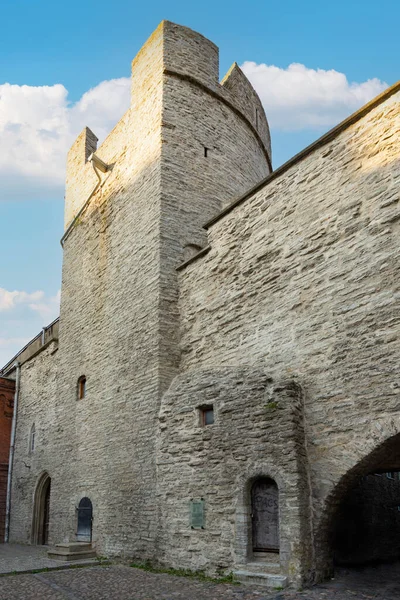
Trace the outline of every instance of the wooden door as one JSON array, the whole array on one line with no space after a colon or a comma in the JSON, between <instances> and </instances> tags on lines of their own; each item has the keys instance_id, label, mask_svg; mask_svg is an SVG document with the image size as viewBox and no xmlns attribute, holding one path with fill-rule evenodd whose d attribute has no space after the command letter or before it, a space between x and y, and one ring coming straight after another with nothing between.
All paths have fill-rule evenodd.
<instances>
[{"instance_id":1,"label":"wooden door","mask_svg":"<svg viewBox=\"0 0 400 600\"><path fill-rule=\"evenodd\" d=\"M265 478L260 478L253 484L251 493L252 517L253 552L279 552L279 497L278 488L276 484L273 480Z\"/></svg>"}]
</instances>

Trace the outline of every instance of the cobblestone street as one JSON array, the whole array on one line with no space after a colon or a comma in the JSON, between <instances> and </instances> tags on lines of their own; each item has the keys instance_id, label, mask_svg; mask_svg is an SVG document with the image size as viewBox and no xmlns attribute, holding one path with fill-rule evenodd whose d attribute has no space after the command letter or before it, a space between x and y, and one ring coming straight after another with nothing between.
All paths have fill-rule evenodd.
<instances>
[{"instance_id":1,"label":"cobblestone street","mask_svg":"<svg viewBox=\"0 0 400 600\"><path fill-rule=\"evenodd\" d=\"M201 582L194 579L163 574L155 574L125 566L102 566L68 570L4 576L0 578L0 600L164 600L351 600L400 600L400 571L399 564L383 568L370 568L349 573L343 570L333 581L301 592L271 591L235 585Z\"/></svg>"},{"instance_id":2,"label":"cobblestone street","mask_svg":"<svg viewBox=\"0 0 400 600\"><path fill-rule=\"evenodd\" d=\"M74 564L97 564L97 561L92 559L86 560L80 560L77 562L65 562L58 560L50 559L47 554L48 546L40 546L16 544L0 544L0 575L6 573L21 572L49 568L57 568L65 566L70 566Z\"/></svg>"}]
</instances>

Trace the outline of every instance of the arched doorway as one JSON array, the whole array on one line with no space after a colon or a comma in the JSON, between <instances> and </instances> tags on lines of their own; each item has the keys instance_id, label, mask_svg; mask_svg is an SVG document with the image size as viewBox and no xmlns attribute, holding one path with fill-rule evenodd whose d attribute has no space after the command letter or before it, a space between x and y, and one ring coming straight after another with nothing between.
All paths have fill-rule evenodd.
<instances>
[{"instance_id":1,"label":"arched doorway","mask_svg":"<svg viewBox=\"0 0 400 600\"><path fill-rule=\"evenodd\" d=\"M34 504L32 528L32 543L38 545L47 545L49 538L50 506L51 484L51 479L48 473L43 473L37 484L34 499Z\"/></svg>"},{"instance_id":2,"label":"arched doorway","mask_svg":"<svg viewBox=\"0 0 400 600\"><path fill-rule=\"evenodd\" d=\"M400 559L400 473L396 471L374 472L359 478L353 485L344 497L338 508L334 522L332 545L334 564L338 566L361 566L366 564L390 562Z\"/></svg>"},{"instance_id":3,"label":"arched doorway","mask_svg":"<svg viewBox=\"0 0 400 600\"><path fill-rule=\"evenodd\" d=\"M267 478L259 478L253 482L251 490L252 541L252 548L254 553L279 552L280 543L279 538L279 494L277 485L274 480Z\"/></svg>"},{"instance_id":4,"label":"arched doorway","mask_svg":"<svg viewBox=\"0 0 400 600\"><path fill-rule=\"evenodd\" d=\"M84 542L91 542L92 536L92 528L93 514L92 503L88 497L85 497L80 500L78 508L77 527L77 540Z\"/></svg>"},{"instance_id":5,"label":"arched doorway","mask_svg":"<svg viewBox=\"0 0 400 600\"><path fill-rule=\"evenodd\" d=\"M364 574L371 564L376 565L400 559L400 434L396 433L384 440L345 473L325 501L325 508L316 531L317 580L332 576L335 570L336 576L343 572L350 573L355 577L360 569ZM377 582L380 575L377 571Z\"/></svg>"}]
</instances>

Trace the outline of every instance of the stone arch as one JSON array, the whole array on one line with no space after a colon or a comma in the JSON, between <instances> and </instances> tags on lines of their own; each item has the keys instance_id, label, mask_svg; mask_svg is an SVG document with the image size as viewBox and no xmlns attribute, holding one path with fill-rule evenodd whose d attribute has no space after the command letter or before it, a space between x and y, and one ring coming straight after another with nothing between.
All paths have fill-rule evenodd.
<instances>
[{"instance_id":1,"label":"stone arch","mask_svg":"<svg viewBox=\"0 0 400 600\"><path fill-rule=\"evenodd\" d=\"M31 543L37 545L44 545L48 543L49 525L50 494L51 492L51 479L48 473L44 472L39 478L34 495Z\"/></svg>"},{"instance_id":2,"label":"stone arch","mask_svg":"<svg viewBox=\"0 0 400 600\"><path fill-rule=\"evenodd\" d=\"M315 551L317 559L316 570L316 580L322 580L333 575L333 545L335 521L341 504L351 489L360 478L368 474L381 471L400 470L400 425L392 419L376 422L366 430L363 437L358 436L344 457L340 457L341 463L348 469L338 477L331 488L330 492L326 495L320 518L316 524L315 533Z\"/></svg>"}]
</instances>

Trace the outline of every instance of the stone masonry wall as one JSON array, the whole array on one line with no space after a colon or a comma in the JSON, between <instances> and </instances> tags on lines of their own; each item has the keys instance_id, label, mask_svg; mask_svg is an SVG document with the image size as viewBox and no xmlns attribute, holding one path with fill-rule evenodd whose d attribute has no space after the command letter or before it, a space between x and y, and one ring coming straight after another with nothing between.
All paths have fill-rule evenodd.
<instances>
[{"instance_id":1,"label":"stone masonry wall","mask_svg":"<svg viewBox=\"0 0 400 600\"><path fill-rule=\"evenodd\" d=\"M56 485L62 481L72 449L64 447L62 455L58 456L56 443L59 427L56 415L56 403L57 397L56 384L58 361L57 341L51 341L42 351L22 365L21 370L14 457L12 480L10 533L10 542L31 543L34 492L38 480L43 473L47 472ZM31 432L33 424L35 428L35 440L33 453L30 447ZM56 542L52 535L52 519L50 525L50 542ZM53 506L51 497L51 518Z\"/></svg>"},{"instance_id":2,"label":"stone masonry wall","mask_svg":"<svg viewBox=\"0 0 400 600\"><path fill-rule=\"evenodd\" d=\"M93 540L100 554L128 554L149 557L156 527L154 495L154 464L153 435L158 393L157 363L158 345L157 331L159 262L158 257L158 224L160 217L160 173L162 90L163 34L159 28L132 63L132 101L130 110L95 153L113 168L102 176L102 184L65 241L64 252L60 323L60 363L57 398L57 417L60 424L60 433L57 444L61 451L70 444L72 453L61 485L52 487L53 504L60 508L53 512L54 535L59 541L75 539L76 525L75 508L83 496L88 496L93 504ZM82 375L86 376L86 397L77 401L77 380ZM85 172L75 171L70 175L85 180ZM95 182L96 178L91 165L83 166L91 171ZM66 195L66 210L71 199ZM87 197L81 197L82 206Z\"/></svg>"},{"instance_id":3,"label":"stone masonry wall","mask_svg":"<svg viewBox=\"0 0 400 600\"><path fill-rule=\"evenodd\" d=\"M250 509L250 491L253 481L259 477L270 477L276 480L279 490L280 544L279 560L283 573L290 573L292 581L301 581L308 577L302 570L311 567L310 551L309 494L304 439L302 394L298 386L289 381L273 381L263 369L225 367L192 371L177 377L164 397L160 411L157 450L157 476L160 513L159 560L175 567L205 570L210 573L229 572L247 563L252 556ZM205 529L190 529L189 503L192 498L205 500ZM214 411L214 424L205 426L201 423L200 408L212 404Z\"/></svg>"},{"instance_id":4,"label":"stone masonry wall","mask_svg":"<svg viewBox=\"0 0 400 600\"><path fill-rule=\"evenodd\" d=\"M237 65L232 67L220 86L218 79L218 48L199 34L168 22L164 27L164 68L162 134L162 201L160 231L160 390L164 392L179 369L179 343L178 284L176 267L183 262L187 246L203 247L206 243L206 236L202 224L217 213L229 202L263 179L270 171L270 140L268 126L260 101L247 79ZM256 131L256 109L258 113L258 131Z\"/></svg>"},{"instance_id":5,"label":"stone masonry wall","mask_svg":"<svg viewBox=\"0 0 400 600\"><path fill-rule=\"evenodd\" d=\"M208 240L212 250L185 268L181 276L180 309L182 316L182 370L204 369L214 366L260 366L273 377L291 377L305 388L306 441L311 471L315 532L324 513L325 501L343 475L387 436L394 435L400 428L393 415L398 411L399 376L399 269L398 254L400 223L399 199L400 173L400 93L396 89L357 120L274 176L246 199L210 226ZM316 540L318 578L327 567L327 556Z\"/></svg>"},{"instance_id":6,"label":"stone masonry wall","mask_svg":"<svg viewBox=\"0 0 400 600\"><path fill-rule=\"evenodd\" d=\"M50 541L54 543L76 539L76 506L84 495L93 502L93 540L100 554L154 559L158 525L157 518L155 446L160 397L178 371L177 266L182 262L186 245L202 245L205 239L201 224L222 208L224 199L237 196L268 173L269 141L268 126L262 112L258 116L259 133L254 129L255 107L242 99L252 97L244 77L234 70L230 89L225 93L217 81L218 55L216 47L200 35L164 21L149 39L132 63L132 106L98 149L96 135L86 127L68 153L63 268L56 391L51 385L42 399L34 392L32 402L42 402L35 412L47 414L49 437L27 475L22 452L15 465L14 541L28 540L33 495L41 471L47 471L51 478ZM20 440L24 440L32 423L31 388L37 389L23 367L20 427ZM92 151L110 167L98 177L87 159ZM81 375L86 375L86 396L78 400L77 383ZM213 146L207 159L202 144L211 142L216 146L218 137L223 143L217 154ZM208 77L213 81L214 95L205 89ZM217 90L225 103L214 98ZM53 396L48 408L48 393ZM195 82L200 77L203 88Z\"/></svg>"}]
</instances>

